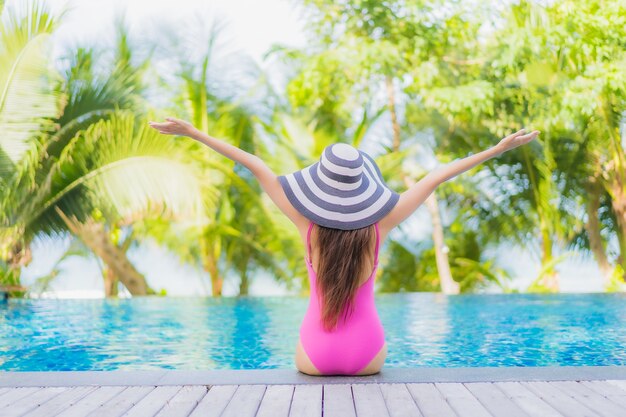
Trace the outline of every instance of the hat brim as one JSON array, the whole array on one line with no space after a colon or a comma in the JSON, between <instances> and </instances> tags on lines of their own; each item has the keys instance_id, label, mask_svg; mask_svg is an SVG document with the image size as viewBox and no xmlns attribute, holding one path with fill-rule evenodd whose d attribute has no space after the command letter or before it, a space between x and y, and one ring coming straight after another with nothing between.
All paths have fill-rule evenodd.
<instances>
[{"instance_id":1,"label":"hat brim","mask_svg":"<svg viewBox=\"0 0 626 417\"><path fill-rule=\"evenodd\" d=\"M318 170L319 161L312 164L298 171L278 177L285 194L293 206L305 217L317 224L326 227L344 230L353 230L369 226L379 221L395 206L399 199L399 194L389 188L382 177L381 171L373 159L366 153L359 150L363 158L363 174L360 184L352 190L341 190L332 186L332 181Z\"/></svg>"}]
</instances>

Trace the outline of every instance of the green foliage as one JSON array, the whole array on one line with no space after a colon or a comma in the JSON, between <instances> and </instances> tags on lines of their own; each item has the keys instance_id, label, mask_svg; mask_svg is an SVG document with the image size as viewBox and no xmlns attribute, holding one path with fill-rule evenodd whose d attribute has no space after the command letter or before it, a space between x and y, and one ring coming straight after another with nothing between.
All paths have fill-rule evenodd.
<instances>
[{"instance_id":1,"label":"green foliage","mask_svg":"<svg viewBox=\"0 0 626 417\"><path fill-rule=\"evenodd\" d=\"M620 264L617 264L614 269L610 277L610 282L606 285L605 290L608 292L616 292L625 290L624 275L624 270Z\"/></svg>"},{"instance_id":2,"label":"green foliage","mask_svg":"<svg viewBox=\"0 0 626 417\"><path fill-rule=\"evenodd\" d=\"M404 244L394 240L390 240L388 247L389 256L385 263L380 279L380 290L385 292L420 291L440 291L439 275L436 266L435 251L429 242ZM453 224L451 228L452 232L445 242L449 249L450 265L453 278L459 283L461 292L471 292L495 286L505 290L507 281L512 278L509 272L496 266L495 261L491 259L484 260L477 234L469 229L464 229L457 224ZM411 251L417 246L417 254Z\"/></svg>"},{"instance_id":3,"label":"green foliage","mask_svg":"<svg viewBox=\"0 0 626 417\"><path fill-rule=\"evenodd\" d=\"M59 22L59 17L51 15L45 5L39 2L33 2L23 7L22 14L14 7L4 9L1 17L0 32L0 129L3 133L0 139L0 181L8 179L28 150L32 151L35 144L30 138L44 134L53 128L51 118L58 115L62 96L56 85L60 82L60 75L48 64L49 39Z\"/></svg>"},{"instance_id":4,"label":"green foliage","mask_svg":"<svg viewBox=\"0 0 626 417\"><path fill-rule=\"evenodd\" d=\"M290 288L307 289L301 236L266 196L249 170L194 141L183 138L165 138L146 125L148 120L171 115L191 120L198 128L260 157L278 174L296 171L314 162L324 147L336 141L358 146L375 140L378 163L390 187L405 190L404 172L418 179L428 171L417 163L428 159L423 150L431 150L436 162L445 163L491 147L502 137L524 126L542 131L539 141L502 155L437 188L452 275L464 293L496 286L507 292L510 275L485 254L503 243L517 243L533 251L543 268L528 291L548 291L541 278L556 273L558 264L570 254L563 251L605 251L614 269L607 291L621 290L626 262L626 164L620 128L626 106L626 7L622 1L522 1L494 7L478 2L398 0L300 0L306 14L309 43L302 51L276 44L267 54L280 57L288 77L285 93L274 91L263 71L243 59L220 70L217 52L219 25L208 25L207 36L194 36L198 44L188 42L179 31L156 49L172 74L157 74L158 92L171 97L171 107L153 110L144 98L149 89L153 59L139 60L123 21L115 23L116 39L111 60L102 59L104 50L87 45L69 51L67 65L59 75L49 63L47 42L63 16L52 16L40 2L28 3L20 13L0 2L0 130L0 283L19 283L19 270L34 236L68 232L58 210L82 220L91 218L106 224L112 243L126 247L151 238L178 255L182 262L194 263L223 277L239 276L243 292L254 275L266 270ZM401 232L389 239L380 283L382 291L438 291L440 286L433 242L407 240ZM59 273L63 260L78 253L71 249L34 289L43 291ZM592 250L588 217L598 216L600 249ZM589 190L599 195L598 207L590 209Z\"/></svg>"}]
</instances>

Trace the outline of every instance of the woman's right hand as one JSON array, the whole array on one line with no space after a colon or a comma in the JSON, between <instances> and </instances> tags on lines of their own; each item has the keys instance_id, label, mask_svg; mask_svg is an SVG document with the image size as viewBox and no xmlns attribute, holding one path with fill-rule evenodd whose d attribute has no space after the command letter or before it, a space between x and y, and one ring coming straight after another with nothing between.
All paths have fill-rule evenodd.
<instances>
[{"instance_id":1,"label":"woman's right hand","mask_svg":"<svg viewBox=\"0 0 626 417\"><path fill-rule=\"evenodd\" d=\"M163 134L190 136L193 134L196 129L192 124L186 121L179 119L171 117L166 117L167 122L159 123L154 122L150 121L148 125Z\"/></svg>"},{"instance_id":2,"label":"woman's right hand","mask_svg":"<svg viewBox=\"0 0 626 417\"><path fill-rule=\"evenodd\" d=\"M500 154L528 143L536 138L541 131L536 130L531 132L525 135L526 129L522 129L502 139L495 147L499 150L498 154Z\"/></svg>"}]
</instances>

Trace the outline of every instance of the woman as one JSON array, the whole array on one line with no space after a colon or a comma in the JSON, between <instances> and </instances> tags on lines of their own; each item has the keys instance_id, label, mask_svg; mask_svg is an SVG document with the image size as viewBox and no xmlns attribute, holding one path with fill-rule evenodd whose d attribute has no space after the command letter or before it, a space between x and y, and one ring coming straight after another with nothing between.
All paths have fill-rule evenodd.
<instances>
[{"instance_id":1,"label":"woman","mask_svg":"<svg viewBox=\"0 0 626 417\"><path fill-rule=\"evenodd\" d=\"M529 142L537 137L539 130L526 134L524 129L505 137L497 145L474 155L454 161L431 172L400 195L387 187L377 165L369 155L347 144L337 143L327 146L322 153L319 161L297 172L278 176L258 157L197 130L191 123L174 118L167 118L165 123L148 123L161 133L188 136L203 143L227 157L245 166L256 176L265 192L298 228L307 252L305 258L310 282L310 300L301 328L295 356L296 367L301 372L312 375L368 375L378 373L383 366L387 353L384 331L374 304L374 280L378 264L379 248L389 232L412 214L440 184L491 158Z\"/></svg>"}]
</instances>

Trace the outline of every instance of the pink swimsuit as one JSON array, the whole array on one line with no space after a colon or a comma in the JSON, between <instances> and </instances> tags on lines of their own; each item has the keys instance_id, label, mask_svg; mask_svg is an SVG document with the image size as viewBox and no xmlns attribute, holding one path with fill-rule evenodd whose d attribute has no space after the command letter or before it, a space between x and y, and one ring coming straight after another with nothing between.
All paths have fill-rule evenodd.
<instances>
[{"instance_id":1,"label":"pink swimsuit","mask_svg":"<svg viewBox=\"0 0 626 417\"><path fill-rule=\"evenodd\" d=\"M340 318L337 328L331 332L327 332L321 325L321 312L315 284L317 277L310 261L310 235L313 223L311 221L307 234L307 258L305 257L309 276L310 292L309 304L300 329L300 340L305 351L316 369L326 375L340 374L347 375L354 375L366 367L382 348L385 341L384 330L376 309L374 298L374 279L378 264L379 236L378 223L375 224L376 233L375 261L373 270L367 281L358 288L354 301L354 311L347 321Z\"/></svg>"}]
</instances>

